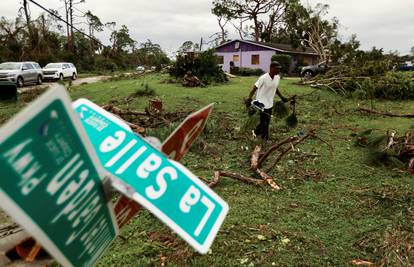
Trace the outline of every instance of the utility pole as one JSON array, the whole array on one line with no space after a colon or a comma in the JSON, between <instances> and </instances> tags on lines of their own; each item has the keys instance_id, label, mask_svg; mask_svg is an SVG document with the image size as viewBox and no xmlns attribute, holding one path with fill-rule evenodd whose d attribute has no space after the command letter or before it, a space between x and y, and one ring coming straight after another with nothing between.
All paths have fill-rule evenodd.
<instances>
[{"instance_id":1,"label":"utility pole","mask_svg":"<svg viewBox=\"0 0 414 267\"><path fill-rule=\"evenodd\" d=\"M72 53L76 52L74 50L74 38L73 21L73 12L74 14L73 5L73 0L69 0L69 12L70 34L70 40L68 40L69 45L69 49Z\"/></svg>"},{"instance_id":2,"label":"utility pole","mask_svg":"<svg viewBox=\"0 0 414 267\"><path fill-rule=\"evenodd\" d=\"M29 38L30 44L33 49L34 44L33 35L33 33L31 25L31 21L29 11L27 0L24 0L23 2L23 6L26 20L27 28L28 26Z\"/></svg>"}]
</instances>

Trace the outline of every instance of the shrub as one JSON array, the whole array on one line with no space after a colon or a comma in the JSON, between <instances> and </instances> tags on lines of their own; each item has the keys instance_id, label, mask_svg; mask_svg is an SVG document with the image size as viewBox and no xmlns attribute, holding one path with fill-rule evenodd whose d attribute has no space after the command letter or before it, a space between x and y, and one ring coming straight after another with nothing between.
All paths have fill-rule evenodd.
<instances>
[{"instance_id":1,"label":"shrub","mask_svg":"<svg viewBox=\"0 0 414 267\"><path fill-rule=\"evenodd\" d=\"M279 54L272 56L271 60L274 61L278 61L282 66L281 72L285 74L290 74L290 68L293 60L291 56L289 55L282 54Z\"/></svg>"},{"instance_id":2,"label":"shrub","mask_svg":"<svg viewBox=\"0 0 414 267\"><path fill-rule=\"evenodd\" d=\"M141 88L138 88L132 95L136 97L146 97L155 96L157 95L155 90L148 85L148 83L142 83L141 86Z\"/></svg>"},{"instance_id":3,"label":"shrub","mask_svg":"<svg viewBox=\"0 0 414 267\"><path fill-rule=\"evenodd\" d=\"M259 76L263 74L265 72L261 69L245 68L239 68L238 73L235 75L246 76Z\"/></svg>"}]
</instances>

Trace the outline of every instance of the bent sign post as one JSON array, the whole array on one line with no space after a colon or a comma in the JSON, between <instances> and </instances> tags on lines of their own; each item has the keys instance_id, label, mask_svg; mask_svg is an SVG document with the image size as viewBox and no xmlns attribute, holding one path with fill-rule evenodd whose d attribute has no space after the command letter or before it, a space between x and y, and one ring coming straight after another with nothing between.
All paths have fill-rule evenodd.
<instances>
[{"instance_id":1,"label":"bent sign post","mask_svg":"<svg viewBox=\"0 0 414 267\"><path fill-rule=\"evenodd\" d=\"M89 101L84 99L75 101L74 105L102 164L108 172L126 184L126 189L116 188L142 205L170 227L198 251L202 253L207 253L228 211L228 205L206 185L180 164L169 159L156 149L152 147L141 138L125 128L123 124L119 124L119 120L103 109ZM134 190L128 192L127 187Z\"/></svg>"},{"instance_id":2,"label":"bent sign post","mask_svg":"<svg viewBox=\"0 0 414 267\"><path fill-rule=\"evenodd\" d=\"M190 115L164 142L162 148L162 152L167 155L172 159L177 161L181 160L188 151L193 143L199 135L203 130L210 114L213 108L214 104L210 104L210 105Z\"/></svg>"},{"instance_id":3,"label":"bent sign post","mask_svg":"<svg viewBox=\"0 0 414 267\"><path fill-rule=\"evenodd\" d=\"M92 148L88 142L84 131L72 109L68 95L63 89L55 89L48 92L24 111L18 114L15 118L0 129L0 167L2 174L0 181L0 205L39 242L57 260L65 266L93 266L117 235L117 228L112 208L107 199L103 185L102 176L104 172L95 166L100 166Z\"/></svg>"},{"instance_id":4,"label":"bent sign post","mask_svg":"<svg viewBox=\"0 0 414 267\"><path fill-rule=\"evenodd\" d=\"M193 143L203 130L211 112L213 109L214 104L210 104L210 105L188 116L174 132L165 140L161 150L166 155L170 155L171 160L179 161L184 157ZM115 211L119 228L121 228L129 222L142 208L136 202L130 201L126 196L122 196L115 205Z\"/></svg>"}]
</instances>

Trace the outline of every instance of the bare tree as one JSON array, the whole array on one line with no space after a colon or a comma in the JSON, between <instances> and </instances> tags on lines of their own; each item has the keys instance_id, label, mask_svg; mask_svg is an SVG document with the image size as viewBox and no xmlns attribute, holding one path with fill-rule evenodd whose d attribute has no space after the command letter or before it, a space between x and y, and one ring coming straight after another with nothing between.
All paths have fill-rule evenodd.
<instances>
[{"instance_id":1,"label":"bare tree","mask_svg":"<svg viewBox=\"0 0 414 267\"><path fill-rule=\"evenodd\" d=\"M329 49L335 40L337 36L338 21L335 17L331 22L323 19L322 17L326 15L329 7L328 5L318 4L316 7L316 9L310 12L311 15L306 24L306 29L303 40L306 46L311 47L319 56L321 61L327 61L329 58Z\"/></svg>"},{"instance_id":2,"label":"bare tree","mask_svg":"<svg viewBox=\"0 0 414 267\"><path fill-rule=\"evenodd\" d=\"M61 0L64 4L65 12L65 16L66 20L68 23L66 26L67 37L68 45L68 50L72 52L73 53L75 52L74 43L74 26L73 26L75 21L74 16L75 18L74 12L75 6L85 2L85 0L73 1L75 0Z\"/></svg>"},{"instance_id":3,"label":"bare tree","mask_svg":"<svg viewBox=\"0 0 414 267\"><path fill-rule=\"evenodd\" d=\"M296 0L242 0L244 1L236 0L215 0L213 3L213 12L218 18L223 17L228 20L237 21L231 23L237 30L241 38L245 35L245 30L244 26L246 22L250 22L252 32L252 36L255 41L270 41L272 35L277 27L282 27L285 22L285 16L288 6L299 2Z\"/></svg>"}]
</instances>

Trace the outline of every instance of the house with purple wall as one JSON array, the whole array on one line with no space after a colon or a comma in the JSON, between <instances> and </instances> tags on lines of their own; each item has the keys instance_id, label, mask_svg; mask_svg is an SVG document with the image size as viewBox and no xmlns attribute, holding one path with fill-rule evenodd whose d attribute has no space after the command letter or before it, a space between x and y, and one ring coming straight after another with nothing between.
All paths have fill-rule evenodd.
<instances>
[{"instance_id":1,"label":"house with purple wall","mask_svg":"<svg viewBox=\"0 0 414 267\"><path fill-rule=\"evenodd\" d=\"M295 69L298 64L302 62L308 65L318 64L318 55L312 48L299 48L295 49L291 45L271 43L267 43L243 40L234 40L222 44L215 48L216 55L218 59L219 64L223 66L223 70L230 73L230 66L233 62L235 67L239 67L257 69L261 69L266 72L268 71L272 56L276 54L286 54L292 56L292 62L291 71Z\"/></svg>"}]
</instances>

